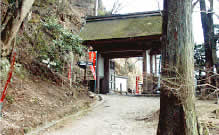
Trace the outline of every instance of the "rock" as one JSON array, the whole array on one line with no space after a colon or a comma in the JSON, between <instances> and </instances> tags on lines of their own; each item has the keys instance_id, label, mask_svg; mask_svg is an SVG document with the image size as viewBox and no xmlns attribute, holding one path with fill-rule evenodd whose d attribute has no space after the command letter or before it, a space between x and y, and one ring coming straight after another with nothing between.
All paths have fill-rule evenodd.
<instances>
[{"instance_id":1,"label":"rock","mask_svg":"<svg viewBox=\"0 0 219 135\"><path fill-rule=\"evenodd\" d=\"M104 100L103 99L99 94L98 96L98 101Z\"/></svg>"},{"instance_id":2,"label":"rock","mask_svg":"<svg viewBox=\"0 0 219 135\"><path fill-rule=\"evenodd\" d=\"M95 96L95 94L89 91L88 94L88 95L90 98L94 98Z\"/></svg>"}]
</instances>

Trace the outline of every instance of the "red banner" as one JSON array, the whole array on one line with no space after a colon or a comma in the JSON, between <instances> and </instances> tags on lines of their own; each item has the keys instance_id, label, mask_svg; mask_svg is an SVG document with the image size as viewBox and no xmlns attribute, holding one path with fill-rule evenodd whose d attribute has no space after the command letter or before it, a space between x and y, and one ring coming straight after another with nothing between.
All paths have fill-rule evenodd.
<instances>
[{"instance_id":1,"label":"red banner","mask_svg":"<svg viewBox=\"0 0 219 135\"><path fill-rule=\"evenodd\" d=\"M68 76L68 80L72 79L71 78L71 63L69 66Z\"/></svg>"},{"instance_id":2,"label":"red banner","mask_svg":"<svg viewBox=\"0 0 219 135\"><path fill-rule=\"evenodd\" d=\"M90 66L94 79L95 80L96 80L96 76L95 71L93 66Z\"/></svg>"},{"instance_id":3,"label":"red banner","mask_svg":"<svg viewBox=\"0 0 219 135\"><path fill-rule=\"evenodd\" d=\"M140 79L140 77L138 76L136 76L136 94L139 94L139 90L138 83Z\"/></svg>"},{"instance_id":4,"label":"red banner","mask_svg":"<svg viewBox=\"0 0 219 135\"><path fill-rule=\"evenodd\" d=\"M12 77L12 75L14 67L16 53L14 53L11 64L9 73L8 74L8 78L3 91L2 94L0 101L1 104L3 102L7 92L6 92L8 85L9 84Z\"/></svg>"},{"instance_id":5,"label":"red banner","mask_svg":"<svg viewBox=\"0 0 219 135\"><path fill-rule=\"evenodd\" d=\"M92 51L93 52L89 52L89 58L90 62L93 62L93 66L90 66L94 79L95 81L96 79L96 71L95 73L96 69L96 52Z\"/></svg>"}]
</instances>

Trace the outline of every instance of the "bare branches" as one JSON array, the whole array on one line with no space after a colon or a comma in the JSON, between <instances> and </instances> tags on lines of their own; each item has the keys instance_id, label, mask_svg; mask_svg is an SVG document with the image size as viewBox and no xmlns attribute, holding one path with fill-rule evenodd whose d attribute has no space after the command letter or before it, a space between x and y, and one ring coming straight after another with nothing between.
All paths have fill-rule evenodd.
<instances>
[{"instance_id":1,"label":"bare branches","mask_svg":"<svg viewBox=\"0 0 219 135\"><path fill-rule=\"evenodd\" d=\"M210 76L202 75L201 74L197 75L196 80L194 75L194 78L189 78L193 80L194 79L193 83L188 83L188 81L184 74L180 74L176 69L178 68L171 67L166 66L166 68L162 68L162 72L161 86L166 89L162 89L161 90L162 93L162 90L165 90L165 92L173 94L178 97L181 98L186 98L183 96L187 96L188 93L186 93L183 91L182 90L186 88L186 89L190 89L191 87L195 87L196 89L197 90L193 92L201 95L198 95L205 99L210 97L212 96L217 97L219 93L219 74L216 73L211 70L206 70L200 69L201 71L206 73L206 74L210 73L211 74ZM211 84L205 81L210 79L211 80L214 80L215 83ZM156 81L152 79L151 81L156 85L157 83Z\"/></svg>"},{"instance_id":2,"label":"bare branches","mask_svg":"<svg viewBox=\"0 0 219 135\"><path fill-rule=\"evenodd\" d=\"M16 8L16 10L14 14L13 13L14 17L13 18L11 17L8 21L4 29L1 33L1 40L3 44L2 49L2 56L7 56L9 55L11 50L10 50L12 46L11 44L17 33L24 19L28 13L32 6L35 0L24 0L20 3L18 4L18 8Z\"/></svg>"},{"instance_id":3,"label":"bare branches","mask_svg":"<svg viewBox=\"0 0 219 135\"><path fill-rule=\"evenodd\" d=\"M219 20L219 15L215 13L214 14Z\"/></svg>"},{"instance_id":4,"label":"bare branches","mask_svg":"<svg viewBox=\"0 0 219 135\"><path fill-rule=\"evenodd\" d=\"M159 9L161 15L162 17L162 12L160 7L160 3L159 0L157 0L158 9Z\"/></svg>"},{"instance_id":5,"label":"bare branches","mask_svg":"<svg viewBox=\"0 0 219 135\"><path fill-rule=\"evenodd\" d=\"M118 0L116 0L113 5L112 9L111 10L111 14L116 14L123 8L122 3Z\"/></svg>"},{"instance_id":6,"label":"bare branches","mask_svg":"<svg viewBox=\"0 0 219 135\"><path fill-rule=\"evenodd\" d=\"M200 0L196 0L192 5L192 9L194 9L194 8Z\"/></svg>"}]
</instances>

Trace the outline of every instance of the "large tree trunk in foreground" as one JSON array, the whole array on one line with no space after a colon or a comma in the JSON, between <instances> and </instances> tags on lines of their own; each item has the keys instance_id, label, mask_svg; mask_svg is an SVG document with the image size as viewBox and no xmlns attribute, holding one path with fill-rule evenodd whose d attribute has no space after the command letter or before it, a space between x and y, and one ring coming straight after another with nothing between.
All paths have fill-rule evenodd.
<instances>
[{"instance_id":1,"label":"large tree trunk in foreground","mask_svg":"<svg viewBox=\"0 0 219 135\"><path fill-rule=\"evenodd\" d=\"M12 45L11 45L13 40L15 37L23 21L27 14L30 10L35 0L23 0L19 3L14 15L8 20L6 25L4 29L1 33L1 41L0 45L2 50L1 51L1 55L4 56L8 56L10 53Z\"/></svg>"},{"instance_id":2,"label":"large tree trunk in foreground","mask_svg":"<svg viewBox=\"0 0 219 135\"><path fill-rule=\"evenodd\" d=\"M192 30L192 17L191 19L192 11L192 0L164 0L163 34L162 57L162 79L160 101L160 115L158 127L157 135L199 135L197 123L197 119L195 110L194 99L194 74L193 76L194 68L193 48L194 49Z\"/></svg>"}]
</instances>

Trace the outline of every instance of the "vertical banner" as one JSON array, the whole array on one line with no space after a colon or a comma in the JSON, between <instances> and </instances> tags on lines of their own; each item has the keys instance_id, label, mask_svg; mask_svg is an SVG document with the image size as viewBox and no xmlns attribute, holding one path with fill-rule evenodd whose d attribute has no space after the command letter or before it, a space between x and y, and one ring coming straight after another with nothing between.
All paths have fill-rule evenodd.
<instances>
[{"instance_id":1,"label":"vertical banner","mask_svg":"<svg viewBox=\"0 0 219 135\"><path fill-rule=\"evenodd\" d=\"M140 79L140 77L138 76L136 76L136 94L139 94L139 88L138 83Z\"/></svg>"},{"instance_id":2,"label":"vertical banner","mask_svg":"<svg viewBox=\"0 0 219 135\"><path fill-rule=\"evenodd\" d=\"M72 79L71 78L71 64L69 64L69 68L68 75L68 80Z\"/></svg>"},{"instance_id":3,"label":"vertical banner","mask_svg":"<svg viewBox=\"0 0 219 135\"><path fill-rule=\"evenodd\" d=\"M89 61L93 63L93 66L90 66L90 68L92 72L94 79L95 81L96 79L96 71L95 73L96 69L96 52L92 51L90 52L89 53Z\"/></svg>"},{"instance_id":4,"label":"vertical banner","mask_svg":"<svg viewBox=\"0 0 219 135\"><path fill-rule=\"evenodd\" d=\"M93 63L94 71L96 71L96 52L93 52Z\"/></svg>"}]
</instances>

